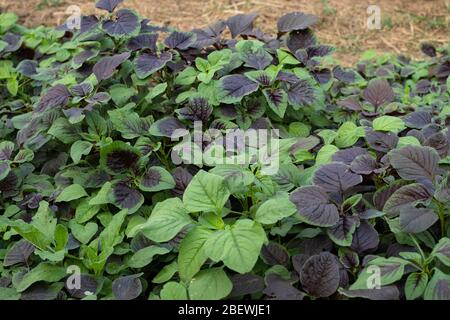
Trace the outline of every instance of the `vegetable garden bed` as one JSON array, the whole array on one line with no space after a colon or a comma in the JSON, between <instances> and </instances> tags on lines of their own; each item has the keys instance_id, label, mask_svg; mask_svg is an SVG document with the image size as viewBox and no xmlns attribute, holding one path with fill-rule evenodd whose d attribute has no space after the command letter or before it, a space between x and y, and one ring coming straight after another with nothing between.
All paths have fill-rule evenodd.
<instances>
[{"instance_id":1,"label":"vegetable garden bed","mask_svg":"<svg viewBox=\"0 0 450 320\"><path fill-rule=\"evenodd\" d=\"M319 42L312 29L318 18L306 13L289 13L278 20L276 37L257 29L257 14L240 14L202 29L183 32L151 24L130 9L114 9L121 1L99 0L96 7L107 11L102 17L83 16L79 31L67 26L29 29L17 24L15 14L0 13L0 299L352 299L450 299L450 129L450 47L436 48L426 43L420 47L430 58L416 62L400 55L366 56L353 68L342 68L330 59L335 48ZM218 138L229 132L242 136L249 132L275 132L260 149L238 140L230 145ZM191 157L194 153L202 157L200 163ZM196 139L198 125L201 129L200 141ZM265 158L252 157L261 150ZM242 154L251 160L242 164Z\"/></svg>"}]
</instances>

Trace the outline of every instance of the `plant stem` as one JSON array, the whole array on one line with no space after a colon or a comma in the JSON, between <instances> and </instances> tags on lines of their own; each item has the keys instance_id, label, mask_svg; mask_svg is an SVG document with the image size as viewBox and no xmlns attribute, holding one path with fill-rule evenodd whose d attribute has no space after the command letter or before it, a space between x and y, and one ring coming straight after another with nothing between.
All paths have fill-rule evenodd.
<instances>
[{"instance_id":1,"label":"plant stem","mask_svg":"<svg viewBox=\"0 0 450 320\"><path fill-rule=\"evenodd\" d=\"M426 259L426 257L424 253L416 239L411 233L410 236L415 245L419 252L422 257L423 261L427 260Z\"/></svg>"},{"instance_id":2,"label":"plant stem","mask_svg":"<svg viewBox=\"0 0 450 320\"><path fill-rule=\"evenodd\" d=\"M438 215L440 220L441 232L441 237L444 237L445 235L445 221L444 208L442 204L442 203L437 201Z\"/></svg>"}]
</instances>

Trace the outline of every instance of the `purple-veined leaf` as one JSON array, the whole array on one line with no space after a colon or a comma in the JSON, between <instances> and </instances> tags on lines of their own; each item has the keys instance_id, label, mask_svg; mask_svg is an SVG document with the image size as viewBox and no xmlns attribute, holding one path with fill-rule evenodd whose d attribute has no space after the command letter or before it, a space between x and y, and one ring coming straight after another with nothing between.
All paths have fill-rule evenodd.
<instances>
[{"instance_id":1,"label":"purple-veined leaf","mask_svg":"<svg viewBox=\"0 0 450 320\"><path fill-rule=\"evenodd\" d=\"M359 147L354 147L346 149L340 150L333 154L332 159L333 161L337 162L341 162L345 164L350 165L355 158L359 156L368 154L368 152L366 149Z\"/></svg>"},{"instance_id":2,"label":"purple-veined leaf","mask_svg":"<svg viewBox=\"0 0 450 320\"><path fill-rule=\"evenodd\" d=\"M184 124L177 119L173 117L169 116L156 121L151 125L150 130L150 134L155 136L170 137L179 137L184 135L188 133Z\"/></svg>"},{"instance_id":3,"label":"purple-veined leaf","mask_svg":"<svg viewBox=\"0 0 450 320\"><path fill-rule=\"evenodd\" d=\"M408 127L413 128L420 129L431 123L432 119L432 116L430 112L424 111L415 111L403 117L403 119L405 123Z\"/></svg>"},{"instance_id":4,"label":"purple-veined leaf","mask_svg":"<svg viewBox=\"0 0 450 320\"><path fill-rule=\"evenodd\" d=\"M125 53L118 54L100 59L94 66L92 70L98 81L105 80L111 77L116 69L125 61L129 59L131 53L127 52L123 52Z\"/></svg>"},{"instance_id":5,"label":"purple-veined leaf","mask_svg":"<svg viewBox=\"0 0 450 320\"><path fill-rule=\"evenodd\" d=\"M356 81L357 77L356 72L350 69L346 70L340 67L341 66L337 66L333 68L333 73L334 77L340 81L341 81L346 84L350 84Z\"/></svg>"},{"instance_id":6,"label":"purple-veined leaf","mask_svg":"<svg viewBox=\"0 0 450 320\"><path fill-rule=\"evenodd\" d=\"M7 253L4 259L3 265L6 267L18 264L26 264L29 258L35 249L34 245L26 240L22 239L15 243L12 247Z\"/></svg>"},{"instance_id":7,"label":"purple-veined leaf","mask_svg":"<svg viewBox=\"0 0 450 320\"><path fill-rule=\"evenodd\" d=\"M366 89L364 90L363 95L364 99L373 105L373 106L378 107L383 104L388 103L393 101L395 97L394 93L388 81L384 79L375 79L370 81Z\"/></svg>"},{"instance_id":8,"label":"purple-veined leaf","mask_svg":"<svg viewBox=\"0 0 450 320\"><path fill-rule=\"evenodd\" d=\"M188 33L175 31L169 35L165 40L165 42L166 46L172 49L176 49L185 50L189 48L194 43L196 39L196 35L193 33Z\"/></svg>"},{"instance_id":9,"label":"purple-veined leaf","mask_svg":"<svg viewBox=\"0 0 450 320\"><path fill-rule=\"evenodd\" d=\"M231 280L233 284L233 288L229 296L232 297L236 297L243 296L249 294L254 294L263 291L264 287L264 279L260 276L253 274L248 273L246 274L236 274L231 277Z\"/></svg>"},{"instance_id":10,"label":"purple-veined leaf","mask_svg":"<svg viewBox=\"0 0 450 320\"><path fill-rule=\"evenodd\" d=\"M67 281L65 285L68 292L72 297L76 298L81 299L85 297L89 294L95 294L97 291L99 285L95 277L90 275L85 274L81 274L80 277L80 286L81 287L77 288L73 286L69 286L69 281Z\"/></svg>"},{"instance_id":11,"label":"purple-veined leaf","mask_svg":"<svg viewBox=\"0 0 450 320\"><path fill-rule=\"evenodd\" d=\"M122 9L116 12L116 20L108 20L103 23L103 28L109 35L114 36L128 36L132 34L135 34L139 32L140 25L139 20L137 14L130 10L126 9Z\"/></svg>"},{"instance_id":12,"label":"purple-veined leaf","mask_svg":"<svg viewBox=\"0 0 450 320\"><path fill-rule=\"evenodd\" d=\"M96 3L96 8L108 11L109 13L113 12L116 7L121 3L124 1L122 0L98 0Z\"/></svg>"},{"instance_id":13,"label":"purple-veined leaf","mask_svg":"<svg viewBox=\"0 0 450 320\"><path fill-rule=\"evenodd\" d=\"M268 244L263 246L261 250L261 257L265 263L272 266L275 265L279 265L288 266L289 262L289 255L286 249L282 246L276 243L272 242Z\"/></svg>"},{"instance_id":14,"label":"purple-veined leaf","mask_svg":"<svg viewBox=\"0 0 450 320\"><path fill-rule=\"evenodd\" d=\"M318 98L316 89L313 84L309 81L305 79L301 79L296 83L290 86L289 90L287 91L289 103L298 108L298 107L312 105L315 103Z\"/></svg>"},{"instance_id":15,"label":"purple-veined leaf","mask_svg":"<svg viewBox=\"0 0 450 320\"><path fill-rule=\"evenodd\" d=\"M399 300L400 294L398 288L394 284L389 286L383 286L378 289L358 289L352 290L340 289L339 292L344 295L350 298L363 298L371 300Z\"/></svg>"},{"instance_id":16,"label":"purple-veined leaf","mask_svg":"<svg viewBox=\"0 0 450 320\"><path fill-rule=\"evenodd\" d=\"M142 205L144 201L144 197L139 191L135 189L126 182L120 181L114 185L112 189L111 200L118 208L123 209L128 209L129 213L134 213Z\"/></svg>"},{"instance_id":17,"label":"purple-veined leaf","mask_svg":"<svg viewBox=\"0 0 450 320\"><path fill-rule=\"evenodd\" d=\"M382 210L390 216L394 216L399 214L402 207L408 206L415 203L420 202L425 202L431 199L432 196L428 190L426 186L420 183L414 183L409 185L399 186L385 202Z\"/></svg>"},{"instance_id":18,"label":"purple-veined leaf","mask_svg":"<svg viewBox=\"0 0 450 320\"><path fill-rule=\"evenodd\" d=\"M175 186L171 191L175 196L180 197L183 195L185 190L189 184L192 179L192 175L189 171L184 168L180 167L176 167L172 172L172 175L175 182Z\"/></svg>"},{"instance_id":19,"label":"purple-veined leaf","mask_svg":"<svg viewBox=\"0 0 450 320\"><path fill-rule=\"evenodd\" d=\"M263 90L263 93L270 108L281 118L283 118L286 110L287 108L287 95L285 91L281 89L277 89L267 88Z\"/></svg>"},{"instance_id":20,"label":"purple-veined leaf","mask_svg":"<svg viewBox=\"0 0 450 320\"><path fill-rule=\"evenodd\" d=\"M370 250L377 249L379 242L379 237L378 233L372 225L368 222L362 219L360 225L355 231L352 242L351 248L356 251L360 254Z\"/></svg>"},{"instance_id":21,"label":"purple-veined leaf","mask_svg":"<svg viewBox=\"0 0 450 320\"><path fill-rule=\"evenodd\" d=\"M128 40L127 44L127 48L132 51L135 51L143 49L149 49L153 52L156 52L156 43L158 38L158 34L154 33L146 33L144 34L140 34Z\"/></svg>"},{"instance_id":22,"label":"purple-veined leaf","mask_svg":"<svg viewBox=\"0 0 450 320\"><path fill-rule=\"evenodd\" d=\"M297 189L290 195L289 200L296 205L298 213L302 219L309 224L317 226L328 227L335 225L339 220L339 215L337 207L333 204L325 191L321 188L317 186L306 186Z\"/></svg>"},{"instance_id":23,"label":"purple-veined leaf","mask_svg":"<svg viewBox=\"0 0 450 320\"><path fill-rule=\"evenodd\" d=\"M117 300L131 300L135 299L141 295L142 291L142 284L139 278L142 274L136 274L132 275L120 277L113 281L112 286L112 292L114 296Z\"/></svg>"},{"instance_id":24,"label":"purple-veined leaf","mask_svg":"<svg viewBox=\"0 0 450 320\"><path fill-rule=\"evenodd\" d=\"M135 61L135 68L136 74L138 78L143 79L163 68L168 62L172 60L172 53L168 52L162 52L159 56L154 54L144 53L137 57Z\"/></svg>"},{"instance_id":25,"label":"purple-veined leaf","mask_svg":"<svg viewBox=\"0 0 450 320\"><path fill-rule=\"evenodd\" d=\"M107 171L113 174L121 173L134 167L140 156L139 151L135 148L133 148L121 141L116 141L100 149L100 165Z\"/></svg>"},{"instance_id":26,"label":"purple-veined leaf","mask_svg":"<svg viewBox=\"0 0 450 320\"><path fill-rule=\"evenodd\" d=\"M142 177L140 181L139 187L142 191L149 192L155 192L163 190L171 189L175 186L175 182L171 174L161 167L154 166L149 168Z\"/></svg>"},{"instance_id":27,"label":"purple-veined leaf","mask_svg":"<svg viewBox=\"0 0 450 320\"><path fill-rule=\"evenodd\" d=\"M327 229L327 233L330 238L334 242L340 246L351 246L353 234L359 224L359 218L356 216L344 216L339 219L338 223L331 227Z\"/></svg>"},{"instance_id":28,"label":"purple-veined leaf","mask_svg":"<svg viewBox=\"0 0 450 320\"><path fill-rule=\"evenodd\" d=\"M96 16L92 15L88 15L90 16L83 16L81 17L80 28L80 34L87 33L87 32L92 30L96 27L97 27L99 22Z\"/></svg>"},{"instance_id":29,"label":"purple-veined leaf","mask_svg":"<svg viewBox=\"0 0 450 320\"><path fill-rule=\"evenodd\" d=\"M335 293L339 285L340 279L338 262L336 257L330 253L324 252L310 257L303 265L300 275L300 281L303 287L310 294L315 297L327 297Z\"/></svg>"},{"instance_id":30,"label":"purple-veined leaf","mask_svg":"<svg viewBox=\"0 0 450 320\"><path fill-rule=\"evenodd\" d=\"M177 113L181 119L188 120L193 122L198 121L206 122L212 113L213 109L205 98L201 97L196 97L191 99L188 104L184 107L180 109L176 110Z\"/></svg>"},{"instance_id":31,"label":"purple-veined leaf","mask_svg":"<svg viewBox=\"0 0 450 320\"><path fill-rule=\"evenodd\" d=\"M290 33L289 34L287 41L287 45L290 51L293 53L300 49L305 49L318 43L318 41L316 37L311 29L303 29L305 30L300 30L294 31Z\"/></svg>"},{"instance_id":32,"label":"purple-veined leaf","mask_svg":"<svg viewBox=\"0 0 450 320\"><path fill-rule=\"evenodd\" d=\"M376 173L377 174L382 172L385 171L386 167L380 167L376 160L370 155L368 154L363 154L365 155L360 155L355 158L350 165L351 169L354 173L365 175L370 175L368 174Z\"/></svg>"},{"instance_id":33,"label":"purple-veined leaf","mask_svg":"<svg viewBox=\"0 0 450 320\"><path fill-rule=\"evenodd\" d=\"M36 112L43 112L49 108L58 107L62 107L66 105L69 101L70 93L66 86L62 84L58 84L48 90L42 97L36 107Z\"/></svg>"},{"instance_id":34,"label":"purple-veined leaf","mask_svg":"<svg viewBox=\"0 0 450 320\"><path fill-rule=\"evenodd\" d=\"M266 280L267 286L263 292L269 300L303 300L305 294L294 287L293 287L289 281L282 278L278 275L273 273L267 276L265 280Z\"/></svg>"},{"instance_id":35,"label":"purple-veined leaf","mask_svg":"<svg viewBox=\"0 0 450 320\"><path fill-rule=\"evenodd\" d=\"M448 137L441 131L436 133L435 133L426 138L424 142L423 143L424 146L428 146L434 148L437 152L441 158L445 158L449 153L450 147L450 142Z\"/></svg>"},{"instance_id":36,"label":"purple-veined leaf","mask_svg":"<svg viewBox=\"0 0 450 320\"><path fill-rule=\"evenodd\" d=\"M321 166L315 173L313 180L314 184L321 187L328 192L337 192L342 193L351 187L357 185L363 181L361 176L350 171L350 167L344 164L335 162Z\"/></svg>"},{"instance_id":37,"label":"purple-veined leaf","mask_svg":"<svg viewBox=\"0 0 450 320\"><path fill-rule=\"evenodd\" d=\"M245 76L236 74L237 75L229 75L221 78L220 83L220 87L222 91L223 89L224 94L220 101L226 103L232 103L240 101L243 97L250 94L258 89L258 83L251 80Z\"/></svg>"},{"instance_id":38,"label":"purple-veined leaf","mask_svg":"<svg viewBox=\"0 0 450 320\"><path fill-rule=\"evenodd\" d=\"M400 227L404 232L411 233L418 233L422 232L426 230L434 224L439 218L437 214L431 209L423 208L414 208L413 206L409 205L401 208L400 211L400 218L399 223Z\"/></svg>"},{"instance_id":39,"label":"purple-veined leaf","mask_svg":"<svg viewBox=\"0 0 450 320\"><path fill-rule=\"evenodd\" d=\"M395 133L391 132L383 132L375 131L370 128L366 128L365 138L370 147L375 150L378 151L387 153L388 152L396 147L399 139Z\"/></svg>"},{"instance_id":40,"label":"purple-veined leaf","mask_svg":"<svg viewBox=\"0 0 450 320\"><path fill-rule=\"evenodd\" d=\"M410 145L400 149L392 150L389 154L389 159L392 166L396 169L398 174L404 179L409 180L414 180L418 181L425 180L433 181L436 172L438 168L438 164L440 160L438 153L433 149L429 147L417 146Z\"/></svg>"},{"instance_id":41,"label":"purple-veined leaf","mask_svg":"<svg viewBox=\"0 0 450 320\"><path fill-rule=\"evenodd\" d=\"M37 74L37 70L38 64L36 61L32 60L23 60L17 65L16 70L19 72L23 75L27 77L31 77Z\"/></svg>"},{"instance_id":42,"label":"purple-veined leaf","mask_svg":"<svg viewBox=\"0 0 450 320\"><path fill-rule=\"evenodd\" d=\"M306 29L315 24L318 20L316 16L311 14L307 14L300 12L294 12L285 15L280 18L277 23L277 27L279 32L288 32L298 30L302 30Z\"/></svg>"},{"instance_id":43,"label":"purple-veined leaf","mask_svg":"<svg viewBox=\"0 0 450 320\"><path fill-rule=\"evenodd\" d=\"M227 25L230 31L233 38L237 37L240 34L250 32L252 29L254 20L258 17L258 13L251 13L249 14L239 14L231 17L226 21L226 25Z\"/></svg>"}]
</instances>

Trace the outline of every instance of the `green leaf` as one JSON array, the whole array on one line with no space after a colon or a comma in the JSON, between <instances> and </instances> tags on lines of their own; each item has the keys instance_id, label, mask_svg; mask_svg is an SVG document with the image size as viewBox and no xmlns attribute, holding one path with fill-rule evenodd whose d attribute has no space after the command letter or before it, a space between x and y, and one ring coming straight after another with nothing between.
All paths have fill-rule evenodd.
<instances>
[{"instance_id":1,"label":"green leaf","mask_svg":"<svg viewBox=\"0 0 450 320\"><path fill-rule=\"evenodd\" d=\"M14 77L7 79L7 81L6 86L9 92L12 96L16 96L18 92L18 87L19 87L17 79Z\"/></svg>"},{"instance_id":2,"label":"green leaf","mask_svg":"<svg viewBox=\"0 0 450 320\"><path fill-rule=\"evenodd\" d=\"M335 146L331 144L326 144L317 152L315 165L318 166L323 164L327 164L331 162L332 162L332 156L340 149Z\"/></svg>"},{"instance_id":3,"label":"green leaf","mask_svg":"<svg viewBox=\"0 0 450 320\"><path fill-rule=\"evenodd\" d=\"M89 142L81 140L80 140L78 141L77 141L71 146L70 155L72 159L75 164L78 164L81 159L82 155L88 155L90 152L92 148L93 144Z\"/></svg>"},{"instance_id":4,"label":"green leaf","mask_svg":"<svg viewBox=\"0 0 450 320\"><path fill-rule=\"evenodd\" d=\"M168 83L161 83L159 84L158 84L154 87L150 89L149 93L145 96L145 100L148 102L150 102L156 97L160 95L166 91L168 85L166 84Z\"/></svg>"},{"instance_id":5,"label":"green leaf","mask_svg":"<svg viewBox=\"0 0 450 320\"><path fill-rule=\"evenodd\" d=\"M380 274L380 285L382 286L390 284L395 282L401 279L404 273L404 267L408 262L404 260L399 258L393 257L387 258L379 257L370 261L366 267L362 270L354 284L350 286L350 290L365 289L371 289L372 280L376 282L376 277Z\"/></svg>"},{"instance_id":6,"label":"green leaf","mask_svg":"<svg viewBox=\"0 0 450 320\"><path fill-rule=\"evenodd\" d=\"M171 281L171 282L166 283L161 290L160 295L161 300L187 300L187 295L186 288L181 284L180 283Z\"/></svg>"},{"instance_id":7,"label":"green leaf","mask_svg":"<svg viewBox=\"0 0 450 320\"><path fill-rule=\"evenodd\" d=\"M284 218L291 216L297 212L296 206L290 201L287 192L270 199L261 204L261 205L257 210L255 216L255 220L263 224L273 224Z\"/></svg>"},{"instance_id":8,"label":"green leaf","mask_svg":"<svg viewBox=\"0 0 450 320\"><path fill-rule=\"evenodd\" d=\"M183 204L179 198L170 198L156 204L149 219L143 224L136 226L130 233L131 237L135 236L140 230L147 238L157 242L165 242L171 240L183 228L193 222L183 205Z\"/></svg>"},{"instance_id":9,"label":"green leaf","mask_svg":"<svg viewBox=\"0 0 450 320\"><path fill-rule=\"evenodd\" d=\"M212 233L212 231L205 228L200 227L196 227L189 231L189 232L183 239L180 244L179 250L178 261L178 269L181 280L186 282L192 279L192 278L201 268L207 259L207 256L204 248L205 244L209 237Z\"/></svg>"},{"instance_id":10,"label":"green leaf","mask_svg":"<svg viewBox=\"0 0 450 320\"><path fill-rule=\"evenodd\" d=\"M220 212L231 194L225 185L225 181L223 177L200 170L193 178L186 189L183 195L183 202L186 209L190 212L209 211Z\"/></svg>"},{"instance_id":11,"label":"green leaf","mask_svg":"<svg viewBox=\"0 0 450 320\"><path fill-rule=\"evenodd\" d=\"M356 126L353 122L344 122L339 128L337 132L337 136L335 138L335 142L336 146L340 148L344 148L349 147L355 144L360 137L364 137L365 133L364 134L364 129L361 127Z\"/></svg>"},{"instance_id":12,"label":"green leaf","mask_svg":"<svg viewBox=\"0 0 450 320\"><path fill-rule=\"evenodd\" d=\"M259 223L248 219L237 220L233 226L227 225L224 230L220 230L216 231L210 236L205 245L205 250L208 257L215 261L222 261L229 268L237 272L242 273L250 272L253 268L257 260L263 244L267 241L265 231Z\"/></svg>"},{"instance_id":13,"label":"green leaf","mask_svg":"<svg viewBox=\"0 0 450 320\"><path fill-rule=\"evenodd\" d=\"M450 267L450 239L448 238L442 238L436 245L433 249L431 256L434 257L438 258L441 262Z\"/></svg>"},{"instance_id":14,"label":"green leaf","mask_svg":"<svg viewBox=\"0 0 450 320\"><path fill-rule=\"evenodd\" d=\"M106 182L101 188L98 192L97 195L89 200L89 206L99 205L109 203L110 201L110 196L112 188L112 184L110 182Z\"/></svg>"},{"instance_id":15,"label":"green leaf","mask_svg":"<svg viewBox=\"0 0 450 320\"><path fill-rule=\"evenodd\" d=\"M185 85L189 85L195 82L197 76L197 72L195 69L195 68L189 66L189 67L186 68L177 75L175 79L175 84L184 86Z\"/></svg>"},{"instance_id":16,"label":"green leaf","mask_svg":"<svg viewBox=\"0 0 450 320\"><path fill-rule=\"evenodd\" d=\"M450 300L450 276L444 273L440 269L435 268L434 273L427 286L424 295L424 300L446 300L446 301Z\"/></svg>"},{"instance_id":17,"label":"green leaf","mask_svg":"<svg viewBox=\"0 0 450 320\"><path fill-rule=\"evenodd\" d=\"M164 266L153 279L152 282L155 283L159 284L164 283L170 280L175 274L178 270L178 266L176 261L173 261L173 262L169 264Z\"/></svg>"},{"instance_id":18,"label":"green leaf","mask_svg":"<svg viewBox=\"0 0 450 320\"><path fill-rule=\"evenodd\" d=\"M14 288L0 287L0 301L7 300L19 300L21 295Z\"/></svg>"},{"instance_id":19,"label":"green leaf","mask_svg":"<svg viewBox=\"0 0 450 320\"><path fill-rule=\"evenodd\" d=\"M58 196L55 201L56 202L69 202L83 197L88 196L88 195L82 186L78 184L73 184L63 189L63 190Z\"/></svg>"},{"instance_id":20,"label":"green leaf","mask_svg":"<svg viewBox=\"0 0 450 320\"><path fill-rule=\"evenodd\" d=\"M295 58L288 52L282 49L277 49L277 53L278 61L280 65L284 64L285 65L298 65L300 62Z\"/></svg>"},{"instance_id":21,"label":"green leaf","mask_svg":"<svg viewBox=\"0 0 450 320\"><path fill-rule=\"evenodd\" d=\"M109 93L114 103L119 106L123 106L125 103L129 101L129 99L137 93L135 88L131 88L121 84L117 84L112 86L111 85Z\"/></svg>"},{"instance_id":22,"label":"green leaf","mask_svg":"<svg viewBox=\"0 0 450 320\"><path fill-rule=\"evenodd\" d=\"M66 271L64 267L58 266L48 263L42 263L24 275L21 281L17 284L16 289L19 293L24 291L33 284L39 281L55 282L60 280L66 276Z\"/></svg>"},{"instance_id":23,"label":"green leaf","mask_svg":"<svg viewBox=\"0 0 450 320\"><path fill-rule=\"evenodd\" d=\"M200 271L190 282L188 292L189 290L189 296L191 300L219 300L225 298L231 291L233 286L232 283L224 271L220 268L212 268Z\"/></svg>"},{"instance_id":24,"label":"green leaf","mask_svg":"<svg viewBox=\"0 0 450 320\"><path fill-rule=\"evenodd\" d=\"M71 220L69 223L69 227L71 230L74 237L79 241L84 244L87 244L97 232L98 230L98 226L95 222L90 222L85 225L78 224L75 220Z\"/></svg>"},{"instance_id":25,"label":"green leaf","mask_svg":"<svg viewBox=\"0 0 450 320\"><path fill-rule=\"evenodd\" d=\"M152 245L153 246L146 247L135 252L128 261L127 263L129 267L134 268L142 268L146 266L152 262L155 255L163 255L171 251L166 248L160 247Z\"/></svg>"},{"instance_id":26,"label":"green leaf","mask_svg":"<svg viewBox=\"0 0 450 320\"><path fill-rule=\"evenodd\" d=\"M373 129L379 131L384 131L393 132L397 133L405 129L406 127L402 119L398 117L390 116L382 116L375 119L372 124L373 125Z\"/></svg>"},{"instance_id":27,"label":"green leaf","mask_svg":"<svg viewBox=\"0 0 450 320\"><path fill-rule=\"evenodd\" d=\"M48 133L56 138L65 144L71 144L80 139L80 131L79 127L73 124L69 123L69 121L63 117L59 117L54 121L52 125L48 131Z\"/></svg>"},{"instance_id":28,"label":"green leaf","mask_svg":"<svg viewBox=\"0 0 450 320\"><path fill-rule=\"evenodd\" d=\"M405 284L405 295L407 300L414 300L422 296L427 286L428 282L428 275L425 273L411 273L408 277Z\"/></svg>"},{"instance_id":29,"label":"green leaf","mask_svg":"<svg viewBox=\"0 0 450 320\"><path fill-rule=\"evenodd\" d=\"M139 187L142 191L149 192L155 192L163 190L173 189L175 186L175 182L171 174L167 170L162 167L154 166L149 168L146 172L141 178L139 182Z\"/></svg>"}]
</instances>

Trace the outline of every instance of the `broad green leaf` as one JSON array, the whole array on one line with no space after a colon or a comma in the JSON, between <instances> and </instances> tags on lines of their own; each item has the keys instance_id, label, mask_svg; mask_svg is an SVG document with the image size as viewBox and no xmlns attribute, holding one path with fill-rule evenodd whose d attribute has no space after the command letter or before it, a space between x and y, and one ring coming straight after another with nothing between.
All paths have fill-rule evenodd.
<instances>
[{"instance_id":1,"label":"broad green leaf","mask_svg":"<svg viewBox=\"0 0 450 320\"><path fill-rule=\"evenodd\" d=\"M398 258L394 257L386 258L379 257L372 260L368 263L367 267L364 268L359 275L355 283L350 286L350 290L363 289L370 289L375 287L377 283L377 277L380 276L379 283L382 286L390 284L395 282L401 279L404 273L404 268L408 261Z\"/></svg>"},{"instance_id":2,"label":"broad green leaf","mask_svg":"<svg viewBox=\"0 0 450 320\"><path fill-rule=\"evenodd\" d=\"M17 284L16 289L19 293L24 291L33 284L39 281L55 282L60 280L66 276L66 269L63 267L55 265L48 263L40 263L40 264L25 274L21 281Z\"/></svg>"},{"instance_id":3,"label":"broad green leaf","mask_svg":"<svg viewBox=\"0 0 450 320\"><path fill-rule=\"evenodd\" d=\"M200 170L194 177L186 189L183 196L183 202L186 209L190 212L209 211L220 212L228 199L230 193L225 185L225 181L223 177Z\"/></svg>"},{"instance_id":4,"label":"broad green leaf","mask_svg":"<svg viewBox=\"0 0 450 320\"><path fill-rule=\"evenodd\" d=\"M402 119L398 117L390 116L382 116L375 119L372 124L373 125L373 129L379 131L384 131L393 132L397 133L405 129L406 127Z\"/></svg>"},{"instance_id":5,"label":"broad green leaf","mask_svg":"<svg viewBox=\"0 0 450 320\"><path fill-rule=\"evenodd\" d=\"M171 251L166 248L160 247L151 245L153 246L150 246L139 250L133 254L130 258L127 263L131 268L142 268L151 263L156 255L163 255Z\"/></svg>"},{"instance_id":6,"label":"broad green leaf","mask_svg":"<svg viewBox=\"0 0 450 320\"><path fill-rule=\"evenodd\" d=\"M160 202L158 202L154 208L149 219L143 224L136 226L130 233L131 237L135 236L140 230L147 238L157 242L165 242L171 240L183 228L193 222L183 205L182 201L178 198L171 198Z\"/></svg>"},{"instance_id":7,"label":"broad green leaf","mask_svg":"<svg viewBox=\"0 0 450 320\"><path fill-rule=\"evenodd\" d=\"M340 148L344 148L349 147L355 144L360 137L364 137L365 133L364 134L364 129L365 128L356 126L353 122L346 122L341 125L337 131L337 135L335 138L335 142L336 146Z\"/></svg>"},{"instance_id":8,"label":"broad green leaf","mask_svg":"<svg viewBox=\"0 0 450 320\"><path fill-rule=\"evenodd\" d=\"M73 184L63 189L63 190L58 196L55 201L58 202L69 202L83 197L88 196L88 195L82 186L78 184Z\"/></svg>"},{"instance_id":9,"label":"broad green leaf","mask_svg":"<svg viewBox=\"0 0 450 320\"><path fill-rule=\"evenodd\" d=\"M159 284L164 283L170 280L175 274L178 270L178 266L176 261L173 261L173 262L164 266L153 279L152 282L155 283Z\"/></svg>"},{"instance_id":10,"label":"broad green leaf","mask_svg":"<svg viewBox=\"0 0 450 320\"><path fill-rule=\"evenodd\" d=\"M427 286L428 282L428 275L425 273L411 273L408 277L405 283L405 291L406 299L409 300L413 300L418 298L421 297L425 290Z\"/></svg>"},{"instance_id":11,"label":"broad green leaf","mask_svg":"<svg viewBox=\"0 0 450 320\"><path fill-rule=\"evenodd\" d=\"M161 300L187 300L187 295L186 288L181 284L180 283L171 281L166 283L161 290L160 295Z\"/></svg>"},{"instance_id":12,"label":"broad green leaf","mask_svg":"<svg viewBox=\"0 0 450 320\"><path fill-rule=\"evenodd\" d=\"M225 298L231 291L233 286L231 281L226 274L221 268L212 268L210 269L206 269L201 271L190 281L188 290L189 294L189 298L192 300L219 300Z\"/></svg>"},{"instance_id":13,"label":"broad green leaf","mask_svg":"<svg viewBox=\"0 0 450 320\"><path fill-rule=\"evenodd\" d=\"M92 148L92 143L86 141L80 140L78 141L77 141L71 146L70 155L72 159L75 164L78 164L81 159L82 155L88 155L90 152Z\"/></svg>"},{"instance_id":14,"label":"broad green leaf","mask_svg":"<svg viewBox=\"0 0 450 320\"><path fill-rule=\"evenodd\" d=\"M297 212L296 206L290 201L287 193L275 197L268 200L261 204L261 205L257 210L255 216L255 220L263 224L273 224L284 218L291 216Z\"/></svg>"},{"instance_id":15,"label":"broad green leaf","mask_svg":"<svg viewBox=\"0 0 450 320\"><path fill-rule=\"evenodd\" d=\"M71 230L74 237L79 241L84 244L87 244L97 232L98 230L98 226L97 224L93 222L89 222L85 225L78 224L74 219L69 222L69 226Z\"/></svg>"},{"instance_id":16,"label":"broad green leaf","mask_svg":"<svg viewBox=\"0 0 450 320\"><path fill-rule=\"evenodd\" d=\"M206 243L204 248L208 257L215 261L222 261L229 268L237 272L242 273L250 272L254 266L257 260L263 244L267 241L265 231L259 223L248 219L237 220L234 225L227 225L224 230L215 231L209 238Z\"/></svg>"},{"instance_id":17,"label":"broad green leaf","mask_svg":"<svg viewBox=\"0 0 450 320\"><path fill-rule=\"evenodd\" d=\"M435 268L434 273L427 286L424 293L424 300L446 300L446 301L450 300L450 275L443 273L440 269Z\"/></svg>"},{"instance_id":18,"label":"broad green leaf","mask_svg":"<svg viewBox=\"0 0 450 320\"><path fill-rule=\"evenodd\" d=\"M189 231L189 232L183 239L180 244L179 250L178 261L178 271L181 279L186 282L190 280L201 268L204 263L207 259L207 256L204 248L206 242L212 233L212 231L201 227L197 227Z\"/></svg>"},{"instance_id":19,"label":"broad green leaf","mask_svg":"<svg viewBox=\"0 0 450 320\"><path fill-rule=\"evenodd\" d=\"M450 239L448 238L442 238L436 245L433 249L431 256L438 258L441 262L450 267Z\"/></svg>"}]
</instances>

